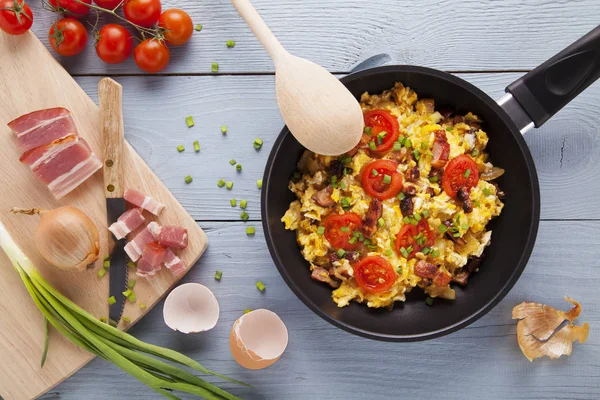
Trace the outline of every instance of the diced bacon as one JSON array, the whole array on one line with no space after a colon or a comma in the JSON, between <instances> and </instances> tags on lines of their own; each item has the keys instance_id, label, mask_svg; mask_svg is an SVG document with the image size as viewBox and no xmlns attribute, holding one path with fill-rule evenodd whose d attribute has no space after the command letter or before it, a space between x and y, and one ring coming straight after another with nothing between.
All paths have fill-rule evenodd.
<instances>
[{"instance_id":1,"label":"diced bacon","mask_svg":"<svg viewBox=\"0 0 600 400\"><path fill-rule=\"evenodd\" d=\"M152 265L144 259L140 259L137 264L136 275L143 277L152 277L156 275L161 269L161 266L156 267Z\"/></svg>"},{"instance_id":2,"label":"diced bacon","mask_svg":"<svg viewBox=\"0 0 600 400\"><path fill-rule=\"evenodd\" d=\"M179 276L183 274L188 268L186 264L180 259L175 255L171 249L167 248L165 253L164 262L165 267L171 271L174 276Z\"/></svg>"},{"instance_id":3,"label":"diced bacon","mask_svg":"<svg viewBox=\"0 0 600 400\"><path fill-rule=\"evenodd\" d=\"M146 220L143 216L140 208L132 208L124 213L119 217L117 222L113 223L108 229L112 232L117 240L120 240L127 236L128 234L138 228Z\"/></svg>"},{"instance_id":4,"label":"diced bacon","mask_svg":"<svg viewBox=\"0 0 600 400\"><path fill-rule=\"evenodd\" d=\"M146 228L136 235L134 239L126 244L124 249L127 254L131 260L135 262L139 260L141 256L146 245L157 240L161 229L160 225L153 221L146 226Z\"/></svg>"},{"instance_id":5,"label":"diced bacon","mask_svg":"<svg viewBox=\"0 0 600 400\"><path fill-rule=\"evenodd\" d=\"M179 249L185 249L188 245L188 234L187 229L181 227L173 226L164 226L161 230L158 242L161 246L174 248Z\"/></svg>"},{"instance_id":6,"label":"diced bacon","mask_svg":"<svg viewBox=\"0 0 600 400\"><path fill-rule=\"evenodd\" d=\"M38 180L47 185L49 189L57 199L64 197L101 168L102 164L94 154L87 143L76 135L71 135L51 143L38 147L23 154L19 160L28 165Z\"/></svg>"},{"instance_id":7,"label":"diced bacon","mask_svg":"<svg viewBox=\"0 0 600 400\"><path fill-rule=\"evenodd\" d=\"M59 107L35 111L20 117L8 123L8 125L17 136L19 149L23 153L35 148L63 138L71 134L77 134L77 129L71 114L67 109Z\"/></svg>"},{"instance_id":8,"label":"diced bacon","mask_svg":"<svg viewBox=\"0 0 600 400\"><path fill-rule=\"evenodd\" d=\"M170 268L171 273L175 276L180 276L184 274L187 271L188 267L182 260L178 260L180 261L174 265Z\"/></svg>"},{"instance_id":9,"label":"diced bacon","mask_svg":"<svg viewBox=\"0 0 600 400\"><path fill-rule=\"evenodd\" d=\"M148 196L147 196L140 192L132 189L127 189L124 194L124 197L126 201L155 215L158 216L164 208L164 204L160 203Z\"/></svg>"},{"instance_id":10,"label":"diced bacon","mask_svg":"<svg viewBox=\"0 0 600 400\"><path fill-rule=\"evenodd\" d=\"M164 261L166 249L160 245L155 242L150 242L152 243L147 244L144 249L142 255L142 259L152 265L156 267L160 267Z\"/></svg>"}]
</instances>

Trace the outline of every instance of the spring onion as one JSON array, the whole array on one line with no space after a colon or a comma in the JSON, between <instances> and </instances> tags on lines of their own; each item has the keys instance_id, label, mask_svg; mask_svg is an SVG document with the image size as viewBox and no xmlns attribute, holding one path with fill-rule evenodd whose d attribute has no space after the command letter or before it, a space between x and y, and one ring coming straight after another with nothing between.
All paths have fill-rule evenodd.
<instances>
[{"instance_id":1,"label":"spring onion","mask_svg":"<svg viewBox=\"0 0 600 400\"><path fill-rule=\"evenodd\" d=\"M234 166L236 164L236 160L234 159L232 159L229 161L230 165Z\"/></svg>"},{"instance_id":2,"label":"spring onion","mask_svg":"<svg viewBox=\"0 0 600 400\"><path fill-rule=\"evenodd\" d=\"M420 215L418 214L420 213L415 213L413 217L417 222L421 220L422 219Z\"/></svg>"},{"instance_id":3,"label":"spring onion","mask_svg":"<svg viewBox=\"0 0 600 400\"><path fill-rule=\"evenodd\" d=\"M134 288L136 284L136 281L137 280L133 279L128 282L128 288L130 289L134 289Z\"/></svg>"},{"instance_id":4,"label":"spring onion","mask_svg":"<svg viewBox=\"0 0 600 400\"><path fill-rule=\"evenodd\" d=\"M439 254L440 254L438 249L434 249L431 253L431 256L435 258L439 256Z\"/></svg>"},{"instance_id":5,"label":"spring onion","mask_svg":"<svg viewBox=\"0 0 600 400\"><path fill-rule=\"evenodd\" d=\"M421 249L421 252L425 255L429 254L431 252L431 248L430 248L426 246Z\"/></svg>"},{"instance_id":6,"label":"spring onion","mask_svg":"<svg viewBox=\"0 0 600 400\"><path fill-rule=\"evenodd\" d=\"M136 263L132 261L128 261L126 265L128 265L126 266L132 268L136 269L137 268L137 264Z\"/></svg>"},{"instance_id":7,"label":"spring onion","mask_svg":"<svg viewBox=\"0 0 600 400\"><path fill-rule=\"evenodd\" d=\"M220 129L221 129L221 133L224 134L228 133L227 132L227 128L224 124Z\"/></svg>"},{"instance_id":8,"label":"spring onion","mask_svg":"<svg viewBox=\"0 0 600 400\"><path fill-rule=\"evenodd\" d=\"M102 316L98 319L102 322L104 323L108 322L107 321L106 317Z\"/></svg>"},{"instance_id":9,"label":"spring onion","mask_svg":"<svg viewBox=\"0 0 600 400\"><path fill-rule=\"evenodd\" d=\"M135 292L132 291L127 298L130 302L135 303L137 299Z\"/></svg>"},{"instance_id":10,"label":"spring onion","mask_svg":"<svg viewBox=\"0 0 600 400\"><path fill-rule=\"evenodd\" d=\"M200 146L199 141L194 141L193 143L193 147L195 152L200 152Z\"/></svg>"},{"instance_id":11,"label":"spring onion","mask_svg":"<svg viewBox=\"0 0 600 400\"><path fill-rule=\"evenodd\" d=\"M383 227L385 222L383 218L381 217L380 217L377 222L379 227Z\"/></svg>"},{"instance_id":12,"label":"spring onion","mask_svg":"<svg viewBox=\"0 0 600 400\"><path fill-rule=\"evenodd\" d=\"M372 127L368 127L368 126L364 128L364 133L369 136L372 136Z\"/></svg>"},{"instance_id":13,"label":"spring onion","mask_svg":"<svg viewBox=\"0 0 600 400\"><path fill-rule=\"evenodd\" d=\"M317 234L320 235L324 235L325 231L325 227L323 226L319 226L317 229Z\"/></svg>"},{"instance_id":14,"label":"spring onion","mask_svg":"<svg viewBox=\"0 0 600 400\"><path fill-rule=\"evenodd\" d=\"M237 200L235 199L231 199L230 202L231 207L236 207L237 203Z\"/></svg>"},{"instance_id":15,"label":"spring onion","mask_svg":"<svg viewBox=\"0 0 600 400\"><path fill-rule=\"evenodd\" d=\"M441 233L443 233L447 232L448 228L446 225L442 224L441 223L438 227L438 231Z\"/></svg>"},{"instance_id":16,"label":"spring onion","mask_svg":"<svg viewBox=\"0 0 600 400\"><path fill-rule=\"evenodd\" d=\"M219 186L217 187L221 187L225 186L225 181L222 179L220 179L217 184Z\"/></svg>"},{"instance_id":17,"label":"spring onion","mask_svg":"<svg viewBox=\"0 0 600 400\"><path fill-rule=\"evenodd\" d=\"M469 229L469 225L467 223L463 223L461 226L462 231L463 230L467 230Z\"/></svg>"},{"instance_id":18,"label":"spring onion","mask_svg":"<svg viewBox=\"0 0 600 400\"><path fill-rule=\"evenodd\" d=\"M195 27L196 32L197 31L201 31L203 27L201 24L197 24Z\"/></svg>"},{"instance_id":19,"label":"spring onion","mask_svg":"<svg viewBox=\"0 0 600 400\"><path fill-rule=\"evenodd\" d=\"M184 179L187 184L190 184L193 180L193 178L189 175L184 178Z\"/></svg>"},{"instance_id":20,"label":"spring onion","mask_svg":"<svg viewBox=\"0 0 600 400\"><path fill-rule=\"evenodd\" d=\"M446 131L449 132L451 132L453 129L453 127L449 126L447 128L446 126Z\"/></svg>"},{"instance_id":21,"label":"spring onion","mask_svg":"<svg viewBox=\"0 0 600 400\"><path fill-rule=\"evenodd\" d=\"M105 276L106 274L106 269L104 268L100 268L97 273L98 278L101 278Z\"/></svg>"},{"instance_id":22,"label":"spring onion","mask_svg":"<svg viewBox=\"0 0 600 400\"><path fill-rule=\"evenodd\" d=\"M235 47L235 41L231 40L227 40L226 45L228 48L232 48Z\"/></svg>"},{"instance_id":23,"label":"spring onion","mask_svg":"<svg viewBox=\"0 0 600 400\"><path fill-rule=\"evenodd\" d=\"M103 261L103 268L110 268L111 264L110 258L109 260L107 260Z\"/></svg>"},{"instance_id":24,"label":"spring onion","mask_svg":"<svg viewBox=\"0 0 600 400\"><path fill-rule=\"evenodd\" d=\"M243 170L242 169L242 165L241 164L237 164L236 166L236 170L239 171Z\"/></svg>"},{"instance_id":25,"label":"spring onion","mask_svg":"<svg viewBox=\"0 0 600 400\"><path fill-rule=\"evenodd\" d=\"M377 170L376 169L372 169L371 172L372 176L378 176L379 174Z\"/></svg>"},{"instance_id":26,"label":"spring onion","mask_svg":"<svg viewBox=\"0 0 600 400\"><path fill-rule=\"evenodd\" d=\"M346 251L343 249L338 249L336 253L337 256L341 258L346 254Z\"/></svg>"},{"instance_id":27,"label":"spring onion","mask_svg":"<svg viewBox=\"0 0 600 400\"><path fill-rule=\"evenodd\" d=\"M186 125L187 123L188 128L190 128L194 126L194 121L192 116L188 116L184 119L186 120Z\"/></svg>"},{"instance_id":28,"label":"spring onion","mask_svg":"<svg viewBox=\"0 0 600 400\"><path fill-rule=\"evenodd\" d=\"M420 146L421 148L421 150L426 151L429 147L427 143L425 142L421 142Z\"/></svg>"},{"instance_id":29,"label":"spring onion","mask_svg":"<svg viewBox=\"0 0 600 400\"><path fill-rule=\"evenodd\" d=\"M247 205L247 200L241 200L240 203L240 208L245 209L246 209Z\"/></svg>"},{"instance_id":30,"label":"spring onion","mask_svg":"<svg viewBox=\"0 0 600 400\"><path fill-rule=\"evenodd\" d=\"M423 210L425 211L421 211L423 212L421 213L424 218L428 218L430 214L428 210Z\"/></svg>"},{"instance_id":31,"label":"spring onion","mask_svg":"<svg viewBox=\"0 0 600 400\"><path fill-rule=\"evenodd\" d=\"M385 249L384 255L389 256L387 257L391 257L393 253L391 249L387 249L386 251Z\"/></svg>"},{"instance_id":32,"label":"spring onion","mask_svg":"<svg viewBox=\"0 0 600 400\"><path fill-rule=\"evenodd\" d=\"M352 159L351 157L346 157L341 160L344 165L346 165L350 163Z\"/></svg>"},{"instance_id":33,"label":"spring onion","mask_svg":"<svg viewBox=\"0 0 600 400\"><path fill-rule=\"evenodd\" d=\"M222 277L222 271L217 270L215 273L215 277L214 275L215 280L220 281Z\"/></svg>"},{"instance_id":34,"label":"spring onion","mask_svg":"<svg viewBox=\"0 0 600 400\"><path fill-rule=\"evenodd\" d=\"M44 345L41 360L41 367L42 369L46 361L49 347L49 322L47 318L44 318Z\"/></svg>"},{"instance_id":35,"label":"spring onion","mask_svg":"<svg viewBox=\"0 0 600 400\"><path fill-rule=\"evenodd\" d=\"M485 196L490 196L491 194L490 190L487 188L483 188L482 191Z\"/></svg>"},{"instance_id":36,"label":"spring onion","mask_svg":"<svg viewBox=\"0 0 600 400\"><path fill-rule=\"evenodd\" d=\"M353 244L355 244L358 240L358 238L357 237L353 237L349 239L348 242L348 243Z\"/></svg>"},{"instance_id":37,"label":"spring onion","mask_svg":"<svg viewBox=\"0 0 600 400\"><path fill-rule=\"evenodd\" d=\"M260 179L256 181L256 184L258 189L262 189L262 183L263 183L262 179Z\"/></svg>"},{"instance_id":38,"label":"spring onion","mask_svg":"<svg viewBox=\"0 0 600 400\"><path fill-rule=\"evenodd\" d=\"M226 188L229 190L231 190L233 186L233 182L229 181L227 181L226 184Z\"/></svg>"},{"instance_id":39,"label":"spring onion","mask_svg":"<svg viewBox=\"0 0 600 400\"><path fill-rule=\"evenodd\" d=\"M265 285L260 281L259 280L256 284L257 289L262 292L265 290Z\"/></svg>"},{"instance_id":40,"label":"spring onion","mask_svg":"<svg viewBox=\"0 0 600 400\"><path fill-rule=\"evenodd\" d=\"M431 176L433 177L429 177L429 180L431 183L435 183L439 181L439 177L437 176Z\"/></svg>"},{"instance_id":41,"label":"spring onion","mask_svg":"<svg viewBox=\"0 0 600 400\"><path fill-rule=\"evenodd\" d=\"M471 169L466 169L464 173L463 172L463 176L466 178L470 178L469 177L471 173Z\"/></svg>"},{"instance_id":42,"label":"spring onion","mask_svg":"<svg viewBox=\"0 0 600 400\"><path fill-rule=\"evenodd\" d=\"M391 176L386 174L384 174L383 179L383 183L386 184L390 184L391 182Z\"/></svg>"},{"instance_id":43,"label":"spring onion","mask_svg":"<svg viewBox=\"0 0 600 400\"><path fill-rule=\"evenodd\" d=\"M240 218L244 221L247 221L249 219L249 215L244 211L240 214Z\"/></svg>"},{"instance_id":44,"label":"spring onion","mask_svg":"<svg viewBox=\"0 0 600 400\"><path fill-rule=\"evenodd\" d=\"M406 137L401 135L401 136L398 137L397 142L398 144L399 142L400 146L403 146L405 141L406 140L408 139Z\"/></svg>"},{"instance_id":45,"label":"spring onion","mask_svg":"<svg viewBox=\"0 0 600 400\"><path fill-rule=\"evenodd\" d=\"M398 194L397 199L398 197L398 200L402 201L406 197L404 193L400 192L402 193Z\"/></svg>"},{"instance_id":46,"label":"spring onion","mask_svg":"<svg viewBox=\"0 0 600 400\"><path fill-rule=\"evenodd\" d=\"M393 146L394 151L400 151L401 149L401 144L399 142L395 142Z\"/></svg>"},{"instance_id":47,"label":"spring onion","mask_svg":"<svg viewBox=\"0 0 600 400\"><path fill-rule=\"evenodd\" d=\"M128 289L124 292L122 292L123 296L127 298L133 293L131 289Z\"/></svg>"},{"instance_id":48,"label":"spring onion","mask_svg":"<svg viewBox=\"0 0 600 400\"><path fill-rule=\"evenodd\" d=\"M261 148L263 144L263 140L259 139L261 138L256 138L253 143L254 148L257 150Z\"/></svg>"},{"instance_id":49,"label":"spring onion","mask_svg":"<svg viewBox=\"0 0 600 400\"><path fill-rule=\"evenodd\" d=\"M412 146L412 142L411 140L407 138L404 142L404 147L409 148L413 147Z\"/></svg>"},{"instance_id":50,"label":"spring onion","mask_svg":"<svg viewBox=\"0 0 600 400\"><path fill-rule=\"evenodd\" d=\"M471 153L472 158L473 157L477 157L479 154L479 150L477 149L473 149Z\"/></svg>"},{"instance_id":51,"label":"spring onion","mask_svg":"<svg viewBox=\"0 0 600 400\"><path fill-rule=\"evenodd\" d=\"M219 69L219 64L217 62L213 62L211 66L211 72L214 73L218 73Z\"/></svg>"},{"instance_id":52,"label":"spring onion","mask_svg":"<svg viewBox=\"0 0 600 400\"><path fill-rule=\"evenodd\" d=\"M416 149L412 152L414 158L415 158L416 161L420 161L419 160L421 156L420 150Z\"/></svg>"},{"instance_id":53,"label":"spring onion","mask_svg":"<svg viewBox=\"0 0 600 400\"><path fill-rule=\"evenodd\" d=\"M138 307L141 309L146 309L147 305L146 307L145 303L140 302L139 304L138 302Z\"/></svg>"},{"instance_id":54,"label":"spring onion","mask_svg":"<svg viewBox=\"0 0 600 400\"><path fill-rule=\"evenodd\" d=\"M129 317L125 316L123 318L122 316L122 320L125 324L129 324L131 323L131 319Z\"/></svg>"},{"instance_id":55,"label":"spring onion","mask_svg":"<svg viewBox=\"0 0 600 400\"><path fill-rule=\"evenodd\" d=\"M347 226L342 226L344 227L340 227L340 231L343 232L349 232L350 230L351 229Z\"/></svg>"},{"instance_id":56,"label":"spring onion","mask_svg":"<svg viewBox=\"0 0 600 400\"><path fill-rule=\"evenodd\" d=\"M411 222L411 218L409 216L405 216L404 218L403 216L403 220L404 224L409 224Z\"/></svg>"},{"instance_id":57,"label":"spring onion","mask_svg":"<svg viewBox=\"0 0 600 400\"><path fill-rule=\"evenodd\" d=\"M249 236L251 236L255 234L255 228L253 227L246 227L246 234Z\"/></svg>"},{"instance_id":58,"label":"spring onion","mask_svg":"<svg viewBox=\"0 0 600 400\"><path fill-rule=\"evenodd\" d=\"M340 200L340 204L343 208L347 208L350 207L351 203L350 204L351 200L352 199L345 197Z\"/></svg>"},{"instance_id":59,"label":"spring onion","mask_svg":"<svg viewBox=\"0 0 600 400\"><path fill-rule=\"evenodd\" d=\"M376 149L376 145L374 141L370 141L369 140L368 145L370 149L370 150L375 151Z\"/></svg>"},{"instance_id":60,"label":"spring onion","mask_svg":"<svg viewBox=\"0 0 600 400\"><path fill-rule=\"evenodd\" d=\"M402 255L406 258L408 258L409 254L410 253L406 250L407 249L403 247L399 249L401 250L400 251Z\"/></svg>"},{"instance_id":61,"label":"spring onion","mask_svg":"<svg viewBox=\"0 0 600 400\"><path fill-rule=\"evenodd\" d=\"M114 296L110 296L108 299L108 304L111 305L115 304L116 302L116 298Z\"/></svg>"},{"instance_id":62,"label":"spring onion","mask_svg":"<svg viewBox=\"0 0 600 400\"><path fill-rule=\"evenodd\" d=\"M428 306L432 306L434 303L434 299L431 297L427 297L425 301L425 302Z\"/></svg>"},{"instance_id":63,"label":"spring onion","mask_svg":"<svg viewBox=\"0 0 600 400\"><path fill-rule=\"evenodd\" d=\"M251 312L253 310L249 309L245 309L244 312L244 314L247 314Z\"/></svg>"}]
</instances>

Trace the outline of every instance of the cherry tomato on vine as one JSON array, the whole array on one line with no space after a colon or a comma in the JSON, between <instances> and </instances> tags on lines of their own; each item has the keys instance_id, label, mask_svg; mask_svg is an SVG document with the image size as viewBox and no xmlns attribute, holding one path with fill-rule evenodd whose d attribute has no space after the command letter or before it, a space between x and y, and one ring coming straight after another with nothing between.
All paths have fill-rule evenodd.
<instances>
[{"instance_id":1,"label":"cherry tomato on vine","mask_svg":"<svg viewBox=\"0 0 600 400\"><path fill-rule=\"evenodd\" d=\"M65 56L73 56L79 54L85 47L87 43L88 34L83 24L78 20L71 18L63 18L52 25L48 33L48 37L51 47L59 54Z\"/></svg>"},{"instance_id":2,"label":"cherry tomato on vine","mask_svg":"<svg viewBox=\"0 0 600 400\"><path fill-rule=\"evenodd\" d=\"M122 3L122 0L94 0L94 3L99 6L105 8L112 10Z\"/></svg>"},{"instance_id":3,"label":"cherry tomato on vine","mask_svg":"<svg viewBox=\"0 0 600 400\"><path fill-rule=\"evenodd\" d=\"M113 24L107 24L100 29L96 43L96 52L100 59L105 62L111 64L115 64L123 62L131 55L133 48L133 40L130 32L121 25Z\"/></svg>"},{"instance_id":4,"label":"cherry tomato on vine","mask_svg":"<svg viewBox=\"0 0 600 400\"><path fill-rule=\"evenodd\" d=\"M20 35L29 30L33 23L33 15L31 10L27 4L22 0L0 0L0 29L9 34L14 35Z\"/></svg>"},{"instance_id":5,"label":"cherry tomato on vine","mask_svg":"<svg viewBox=\"0 0 600 400\"><path fill-rule=\"evenodd\" d=\"M172 45L177 46L185 44L191 37L194 29L192 20L186 12L180 9L168 9L161 14L159 19L158 26L164 30L164 36L167 42Z\"/></svg>"},{"instance_id":6,"label":"cherry tomato on vine","mask_svg":"<svg viewBox=\"0 0 600 400\"><path fill-rule=\"evenodd\" d=\"M150 27L158 22L161 12L161 4L160 0L127 0L123 7L124 14L127 20L142 27Z\"/></svg>"},{"instance_id":7,"label":"cherry tomato on vine","mask_svg":"<svg viewBox=\"0 0 600 400\"><path fill-rule=\"evenodd\" d=\"M170 53L164 42L156 39L146 39L136 46L134 53L134 59L137 66L142 70L149 73L156 73L167 67L170 59Z\"/></svg>"},{"instance_id":8,"label":"cherry tomato on vine","mask_svg":"<svg viewBox=\"0 0 600 400\"><path fill-rule=\"evenodd\" d=\"M47 0L54 10L59 10L64 11L66 15L76 18L80 18L84 16L88 13L90 9L86 4L87 4L91 4L93 0L79 0L80 2L72 0ZM82 4L81 2L86 3Z\"/></svg>"}]
</instances>

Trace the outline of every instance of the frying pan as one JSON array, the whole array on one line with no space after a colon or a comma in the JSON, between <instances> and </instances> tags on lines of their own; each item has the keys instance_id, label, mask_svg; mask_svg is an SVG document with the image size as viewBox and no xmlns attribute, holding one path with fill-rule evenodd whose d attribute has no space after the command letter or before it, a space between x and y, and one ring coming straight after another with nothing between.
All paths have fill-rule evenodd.
<instances>
[{"instance_id":1,"label":"frying pan","mask_svg":"<svg viewBox=\"0 0 600 400\"><path fill-rule=\"evenodd\" d=\"M365 305L352 302L348 307L340 308L332 301L330 286L311 280L308 262L303 259L296 241L296 232L285 230L281 218L295 197L287 188L289 180L304 149L285 126L276 141L268 159L263 181L262 204L263 225L269 250L280 273L293 292L312 310L327 321L352 333L374 339L394 341L413 341L429 339L453 332L475 321L493 308L511 289L524 269L534 246L540 218L540 196L538 180L533 160L522 135L531 128L540 126L581 92L600 77L600 25L552 58L508 86L504 97L497 102L473 85L457 77L441 71L417 66L388 66L369 69L346 76L341 80L357 98L364 92L379 93L399 82L414 89L420 98L433 98L438 106L449 105L462 114L471 111L483 119L489 138L487 149L494 164L507 170L497 182L506 194L505 205L501 215L490 223L489 228L493 231L491 244L485 251L486 256L477 273L473 274L466 287L456 287L456 301L439 301L432 307L425 305L423 292L415 288L407 297L406 303L396 302L392 311L370 309Z\"/></svg>"}]
</instances>

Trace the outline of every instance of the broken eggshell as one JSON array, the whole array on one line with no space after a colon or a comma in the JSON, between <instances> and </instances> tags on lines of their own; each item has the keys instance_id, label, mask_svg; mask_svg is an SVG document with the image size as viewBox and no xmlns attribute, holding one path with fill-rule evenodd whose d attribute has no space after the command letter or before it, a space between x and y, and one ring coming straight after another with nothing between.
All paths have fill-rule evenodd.
<instances>
[{"instance_id":1,"label":"broken eggshell","mask_svg":"<svg viewBox=\"0 0 600 400\"><path fill-rule=\"evenodd\" d=\"M186 334L202 332L214 328L219 318L219 305L217 300L213 293L206 286L195 283L188 283L179 286L172 291L168 296L165 302L163 310L163 315L165 323L172 329Z\"/></svg>"},{"instance_id":2,"label":"broken eggshell","mask_svg":"<svg viewBox=\"0 0 600 400\"><path fill-rule=\"evenodd\" d=\"M288 332L285 325L278 315L271 311L264 309L258 309L243 315L234 323L230 336L230 349L234 359L243 367L254 370L266 368L276 362L281 356L287 347L288 341Z\"/></svg>"}]
</instances>

